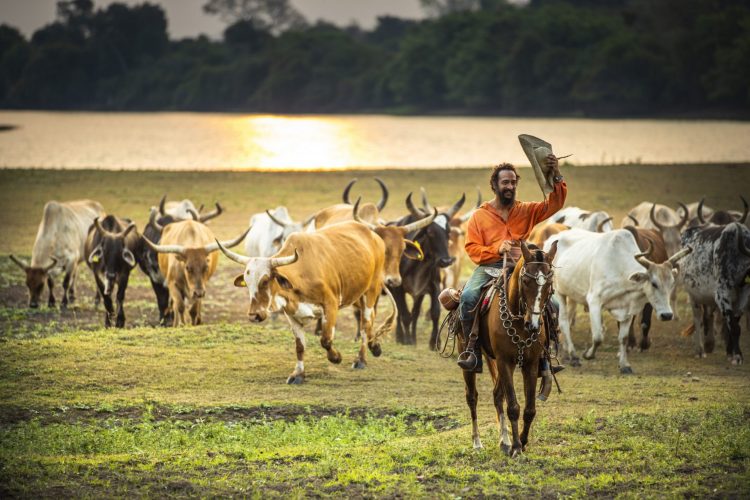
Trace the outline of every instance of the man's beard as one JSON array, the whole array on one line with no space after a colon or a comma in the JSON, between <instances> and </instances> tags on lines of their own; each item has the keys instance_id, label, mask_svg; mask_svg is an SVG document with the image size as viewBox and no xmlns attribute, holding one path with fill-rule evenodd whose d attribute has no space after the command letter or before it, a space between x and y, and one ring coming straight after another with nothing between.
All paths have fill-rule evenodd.
<instances>
[{"instance_id":1,"label":"man's beard","mask_svg":"<svg viewBox=\"0 0 750 500\"><path fill-rule=\"evenodd\" d=\"M515 201L515 191L509 190L505 189L507 190L502 190L499 197L501 205L505 206L509 206L513 204ZM512 195L509 199L504 194L511 191Z\"/></svg>"}]
</instances>

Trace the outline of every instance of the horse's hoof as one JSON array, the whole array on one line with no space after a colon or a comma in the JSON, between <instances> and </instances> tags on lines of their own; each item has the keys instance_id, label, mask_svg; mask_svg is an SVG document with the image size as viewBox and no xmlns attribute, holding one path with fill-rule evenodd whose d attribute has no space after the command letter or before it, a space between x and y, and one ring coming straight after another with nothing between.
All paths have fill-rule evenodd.
<instances>
[{"instance_id":1,"label":"horse's hoof","mask_svg":"<svg viewBox=\"0 0 750 500\"><path fill-rule=\"evenodd\" d=\"M336 364L340 364L342 360L340 353L338 353L338 352L333 350L328 351L327 358L331 363Z\"/></svg>"},{"instance_id":2,"label":"horse's hoof","mask_svg":"<svg viewBox=\"0 0 750 500\"><path fill-rule=\"evenodd\" d=\"M620 367L620 373L623 374L633 374L633 371L631 367L630 366Z\"/></svg>"},{"instance_id":3,"label":"horse's hoof","mask_svg":"<svg viewBox=\"0 0 750 500\"><path fill-rule=\"evenodd\" d=\"M289 376L287 380L287 384L292 385L301 385L304 381L304 375L298 374L297 375L293 375Z\"/></svg>"},{"instance_id":4,"label":"horse's hoof","mask_svg":"<svg viewBox=\"0 0 750 500\"><path fill-rule=\"evenodd\" d=\"M361 370L366 368L366 364L364 361L360 360L356 360L352 365L352 368Z\"/></svg>"}]
</instances>

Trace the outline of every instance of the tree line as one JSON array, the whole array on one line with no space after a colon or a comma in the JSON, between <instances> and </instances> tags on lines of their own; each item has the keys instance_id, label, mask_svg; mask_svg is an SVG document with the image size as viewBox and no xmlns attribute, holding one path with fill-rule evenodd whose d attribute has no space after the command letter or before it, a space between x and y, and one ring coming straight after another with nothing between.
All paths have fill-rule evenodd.
<instances>
[{"instance_id":1,"label":"tree line","mask_svg":"<svg viewBox=\"0 0 750 500\"><path fill-rule=\"evenodd\" d=\"M536 116L698 116L745 118L750 114L750 5L746 0L535 0L521 6L497 0L422 1L434 16L417 22L384 15L371 30L320 22L309 24L294 11L289 18L264 22L221 11L221 0L209 0L204 10L213 9L229 22L220 41L201 36L170 41L165 12L158 6L146 3L133 6L115 3L95 10L92 0L58 1L56 21L37 30L28 40L14 27L0 24L0 107L8 109L157 110L239 111L287 113L374 112L491 114Z\"/></svg>"}]
</instances>

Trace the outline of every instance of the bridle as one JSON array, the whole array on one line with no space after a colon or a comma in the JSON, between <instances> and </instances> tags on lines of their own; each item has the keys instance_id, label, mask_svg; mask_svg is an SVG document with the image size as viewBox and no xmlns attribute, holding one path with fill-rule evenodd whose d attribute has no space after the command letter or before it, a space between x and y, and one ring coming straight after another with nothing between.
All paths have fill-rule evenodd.
<instances>
[{"instance_id":1,"label":"bridle","mask_svg":"<svg viewBox=\"0 0 750 500\"><path fill-rule=\"evenodd\" d=\"M521 268L519 278L519 295L523 297L523 277L529 277L533 279L540 288L552 280L554 273L550 264L546 262L531 262L528 264L537 264L546 266L547 270L546 274L538 274L534 275L526 271L526 264ZM522 317L525 313L527 306L525 300L520 300L520 308L521 315ZM531 314L542 314L542 310L538 311L532 309Z\"/></svg>"}]
</instances>

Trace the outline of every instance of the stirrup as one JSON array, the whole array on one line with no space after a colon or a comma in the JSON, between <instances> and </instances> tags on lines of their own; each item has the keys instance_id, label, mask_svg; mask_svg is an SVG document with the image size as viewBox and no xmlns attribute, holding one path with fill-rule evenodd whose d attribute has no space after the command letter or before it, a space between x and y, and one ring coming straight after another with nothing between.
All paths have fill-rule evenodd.
<instances>
[{"instance_id":1,"label":"stirrup","mask_svg":"<svg viewBox=\"0 0 750 500\"><path fill-rule=\"evenodd\" d=\"M457 364L464 370L469 371L473 371L477 368L478 364L478 358L474 350L466 350L459 354Z\"/></svg>"}]
</instances>

